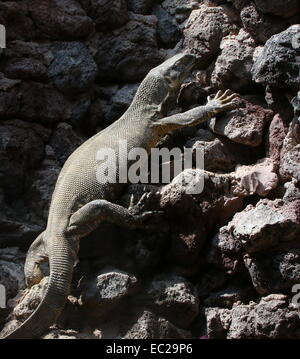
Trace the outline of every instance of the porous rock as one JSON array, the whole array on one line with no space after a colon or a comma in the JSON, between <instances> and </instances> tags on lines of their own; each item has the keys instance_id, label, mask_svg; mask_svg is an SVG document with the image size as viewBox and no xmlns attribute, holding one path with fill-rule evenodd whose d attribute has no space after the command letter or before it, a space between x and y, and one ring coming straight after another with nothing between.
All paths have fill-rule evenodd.
<instances>
[{"instance_id":1,"label":"porous rock","mask_svg":"<svg viewBox=\"0 0 300 359\"><path fill-rule=\"evenodd\" d=\"M300 62L295 60L299 55L300 50L299 41L300 25L293 25L284 31L271 37L266 43L260 55L256 58L252 70L253 80L263 85L268 85L280 88L288 88L292 87L299 88L300 78ZM284 71L280 70L284 68Z\"/></svg>"}]
</instances>

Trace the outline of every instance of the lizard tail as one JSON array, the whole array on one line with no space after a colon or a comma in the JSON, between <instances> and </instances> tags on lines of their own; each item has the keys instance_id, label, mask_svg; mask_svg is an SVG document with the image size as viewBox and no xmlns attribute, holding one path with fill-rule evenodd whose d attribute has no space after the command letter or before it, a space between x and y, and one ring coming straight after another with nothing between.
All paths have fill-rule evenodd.
<instances>
[{"instance_id":1,"label":"lizard tail","mask_svg":"<svg viewBox=\"0 0 300 359\"><path fill-rule=\"evenodd\" d=\"M37 308L28 319L12 332L3 337L3 339L25 339L38 338L52 325L53 325L63 309L70 291L73 269L75 261L74 252L66 240L59 238L51 241L51 247L49 255L50 271L50 280L45 294L41 302Z\"/></svg>"}]
</instances>

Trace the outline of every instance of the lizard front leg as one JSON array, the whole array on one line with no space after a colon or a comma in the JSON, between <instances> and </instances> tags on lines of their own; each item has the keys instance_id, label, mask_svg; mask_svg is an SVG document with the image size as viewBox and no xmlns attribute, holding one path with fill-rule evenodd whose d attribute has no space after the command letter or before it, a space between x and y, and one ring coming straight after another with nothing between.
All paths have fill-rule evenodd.
<instances>
[{"instance_id":1,"label":"lizard front leg","mask_svg":"<svg viewBox=\"0 0 300 359\"><path fill-rule=\"evenodd\" d=\"M237 107L236 103L233 100L239 95L235 94L230 95L228 90L224 92L220 91L216 94L215 98L208 97L208 103L204 106L199 106L185 112L166 117L161 119L155 120L152 125L154 129L157 128L159 132L163 134L185 127L194 126L206 121L210 118L215 116L220 113L233 109Z\"/></svg>"},{"instance_id":2,"label":"lizard front leg","mask_svg":"<svg viewBox=\"0 0 300 359\"><path fill-rule=\"evenodd\" d=\"M145 228L144 221L157 212L145 212L139 215L133 213L133 211L117 204L102 199L92 201L83 206L70 217L69 225L65 234L82 237L87 235L97 228L101 222L105 221L132 229L141 228Z\"/></svg>"},{"instance_id":3,"label":"lizard front leg","mask_svg":"<svg viewBox=\"0 0 300 359\"><path fill-rule=\"evenodd\" d=\"M25 278L26 284L29 288L35 284L39 283L43 279L44 275L40 268L40 264L44 263L48 260L48 256L46 252L43 240L44 233L46 232L42 232L35 240L31 245L28 251L26 258L24 271L25 273Z\"/></svg>"}]
</instances>

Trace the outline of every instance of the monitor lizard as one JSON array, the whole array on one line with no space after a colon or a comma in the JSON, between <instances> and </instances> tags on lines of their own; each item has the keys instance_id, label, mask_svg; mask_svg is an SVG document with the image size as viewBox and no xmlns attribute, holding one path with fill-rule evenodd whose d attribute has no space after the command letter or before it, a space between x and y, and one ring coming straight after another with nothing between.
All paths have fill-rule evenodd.
<instances>
[{"instance_id":1,"label":"monitor lizard","mask_svg":"<svg viewBox=\"0 0 300 359\"><path fill-rule=\"evenodd\" d=\"M120 225L125 225L131 228L143 225L143 220L153 213L147 212L140 215L134 215L130 210L115 203L120 196L126 184L118 183L109 183L96 176L97 167L99 163L97 159L97 151L102 148L108 148L117 149L120 140L127 140L127 152L136 147L143 148L149 153L151 148L155 147L161 138L170 132L184 127L196 125L220 113L235 108L234 99L237 94L230 94L228 90L224 93L219 91L214 98L208 96L208 103L204 106L199 106L182 113L166 116L167 111L175 104L181 85L190 73L195 63L195 56L185 53L181 53L172 57L150 71L140 85L128 110L115 122L86 141L72 153L65 163L58 177L51 201L46 228L30 246L25 263L25 277L28 288L39 282L44 277L39 265L48 260L50 269L50 279L45 295L35 311L17 328L10 333L1 336L6 339L19 338L38 338L54 323L62 311L70 291L73 268L76 262L79 248L79 239L87 235L97 227L101 222L106 221ZM121 167L120 155L111 166Z\"/></svg>"}]
</instances>

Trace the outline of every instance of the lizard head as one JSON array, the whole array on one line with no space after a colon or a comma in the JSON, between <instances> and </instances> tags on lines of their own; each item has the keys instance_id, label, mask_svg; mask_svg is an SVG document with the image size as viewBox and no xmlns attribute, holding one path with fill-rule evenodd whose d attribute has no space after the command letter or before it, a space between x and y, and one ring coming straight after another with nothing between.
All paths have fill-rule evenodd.
<instances>
[{"instance_id":1,"label":"lizard head","mask_svg":"<svg viewBox=\"0 0 300 359\"><path fill-rule=\"evenodd\" d=\"M138 88L135 98L131 107L135 108L137 103L143 103L145 108L148 106L148 112L150 107L153 112L159 116L166 114L169 110L175 106L180 88L183 82L189 75L195 63L195 58L193 55L185 53L180 53L168 59L158 66L152 69Z\"/></svg>"},{"instance_id":2,"label":"lizard head","mask_svg":"<svg viewBox=\"0 0 300 359\"><path fill-rule=\"evenodd\" d=\"M195 58L193 55L185 53L180 53L168 59L160 65L152 69L149 74L155 81L157 90L155 96L152 95L152 103L156 103L159 107L159 112L163 114L167 113L170 109L176 105L176 102L180 88L183 82L189 75L195 63Z\"/></svg>"},{"instance_id":3,"label":"lizard head","mask_svg":"<svg viewBox=\"0 0 300 359\"><path fill-rule=\"evenodd\" d=\"M165 79L169 85L170 89L177 90L185 79L187 78L195 63L195 58L193 55L185 53L180 53L170 58L160 65L152 70L153 72L157 72L160 77Z\"/></svg>"}]
</instances>

